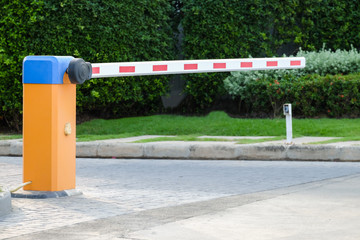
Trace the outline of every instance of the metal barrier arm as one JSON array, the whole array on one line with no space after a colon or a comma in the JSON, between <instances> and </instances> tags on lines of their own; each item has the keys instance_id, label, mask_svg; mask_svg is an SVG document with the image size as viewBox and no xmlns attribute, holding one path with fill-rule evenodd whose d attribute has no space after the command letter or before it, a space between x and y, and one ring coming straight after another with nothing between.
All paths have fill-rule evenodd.
<instances>
[{"instance_id":1,"label":"metal barrier arm","mask_svg":"<svg viewBox=\"0 0 360 240\"><path fill-rule=\"evenodd\" d=\"M190 73L215 72L247 71L252 70L288 69L296 69L305 67L305 57L285 57L283 58L253 58L231 59L194 60L155 61L143 62L129 62L107 63L92 63L92 74L91 78L100 78L113 77L130 76L153 75L183 74Z\"/></svg>"}]
</instances>

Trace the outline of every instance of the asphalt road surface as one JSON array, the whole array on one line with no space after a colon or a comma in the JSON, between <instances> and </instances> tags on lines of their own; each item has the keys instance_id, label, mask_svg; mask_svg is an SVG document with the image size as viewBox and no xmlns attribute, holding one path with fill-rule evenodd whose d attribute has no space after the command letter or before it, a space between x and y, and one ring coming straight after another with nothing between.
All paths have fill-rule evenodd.
<instances>
[{"instance_id":1,"label":"asphalt road surface","mask_svg":"<svg viewBox=\"0 0 360 240\"><path fill-rule=\"evenodd\" d=\"M160 160L114 159L77 159L77 189L82 191L83 195L71 197L52 199L12 199L13 209L12 213L0 219L0 239L18 237L22 239L33 234L74 226L79 224L122 216L127 216L157 209L179 207L189 204L242 196L260 193L267 191L275 191L294 186L298 187L309 183L313 183L360 174L360 163L320 162L253 161L230 161ZM22 157L0 157L0 174L1 184L9 187L19 185L22 181ZM199 208L206 209L206 205ZM98 239L95 235L94 239ZM102 239L106 239L105 235Z\"/></svg>"}]
</instances>

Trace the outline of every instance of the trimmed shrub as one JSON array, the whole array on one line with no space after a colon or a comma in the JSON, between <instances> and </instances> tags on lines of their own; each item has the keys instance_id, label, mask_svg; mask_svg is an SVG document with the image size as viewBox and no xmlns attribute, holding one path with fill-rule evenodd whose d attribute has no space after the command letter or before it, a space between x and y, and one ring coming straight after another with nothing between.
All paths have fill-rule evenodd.
<instances>
[{"instance_id":1,"label":"trimmed shrub","mask_svg":"<svg viewBox=\"0 0 360 240\"><path fill-rule=\"evenodd\" d=\"M282 116L282 105L285 103L291 103L293 107L293 114L297 117L326 117L360 117L360 106L359 102L360 94L360 73L346 75L331 75L321 76L317 74L312 74L294 78L293 75L283 75L280 81L275 78L258 78L255 80L249 81L243 87L242 91L247 94L237 96L233 98L239 107L233 114L238 114L248 116L270 116L275 117Z\"/></svg>"},{"instance_id":2,"label":"trimmed shrub","mask_svg":"<svg viewBox=\"0 0 360 240\"><path fill-rule=\"evenodd\" d=\"M324 76L328 74L347 74L360 72L360 53L354 48L349 51L341 50L332 51L323 49L317 52L299 51L296 57L305 57L306 61L306 67L302 69L286 70L247 71L245 72L232 72L230 76L224 80L224 85L228 94L232 96L237 96L241 98L247 97L246 86L253 81L260 79L268 79L280 81L285 78L290 83L299 77L309 74L318 74Z\"/></svg>"},{"instance_id":3,"label":"trimmed shrub","mask_svg":"<svg viewBox=\"0 0 360 240\"><path fill-rule=\"evenodd\" d=\"M22 59L28 55L68 55L76 57L80 57L89 62L109 62L174 59L173 37L169 17L172 12L171 4L165 0L145 0L133 1L129 0L119 1L112 0L106 1L85 0L83 1L29 0L2 1L0 12L0 66L2 70L0 77L0 116L4 117L10 125L19 130L21 122L22 96L21 71ZM85 84L78 87L77 97L78 111L93 113L105 117L127 116L138 114L146 114L159 111L161 104L160 96L166 92L168 79L164 77L125 77L119 78L90 80Z\"/></svg>"},{"instance_id":4,"label":"trimmed shrub","mask_svg":"<svg viewBox=\"0 0 360 240\"><path fill-rule=\"evenodd\" d=\"M356 49L345 51L338 50L334 52L323 49L318 52L301 51L296 55L306 57L306 66L304 69L290 70L271 70L263 71L233 72L229 77L224 80L224 86L227 91L239 105L238 112L255 113L264 113L268 114L271 112L274 117L280 115L282 106L285 102L294 103L294 113L299 116L314 117L320 114L325 114L328 116L339 117L354 114L358 114L355 108L357 106L356 88L360 87L359 83L356 79L360 75L342 76L344 74L355 73L360 72L360 55ZM329 76L336 73L342 74L340 79L349 79L349 82L337 81L338 76ZM347 106L342 104L347 97L351 98L351 105ZM331 84L329 86L324 79L330 79ZM321 112L321 109L327 109L327 112ZM338 96L345 96L339 100ZM335 103L334 99L341 101ZM343 106L340 110L338 106ZM319 76L327 76L324 78Z\"/></svg>"},{"instance_id":5,"label":"trimmed shrub","mask_svg":"<svg viewBox=\"0 0 360 240\"><path fill-rule=\"evenodd\" d=\"M346 74L360 72L360 54L358 50L352 47L349 51L337 49L336 51L326 50L324 45L323 49L317 52L313 51L304 51L300 50L297 54L297 57L306 57L306 67L297 71L304 74L309 74L316 73L323 76L330 74L334 75L339 74Z\"/></svg>"}]
</instances>

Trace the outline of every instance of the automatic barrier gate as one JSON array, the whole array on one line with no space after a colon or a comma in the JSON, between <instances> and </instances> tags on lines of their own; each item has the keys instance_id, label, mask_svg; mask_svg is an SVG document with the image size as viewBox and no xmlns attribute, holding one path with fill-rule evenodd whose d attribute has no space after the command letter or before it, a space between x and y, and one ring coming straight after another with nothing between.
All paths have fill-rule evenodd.
<instances>
[{"instance_id":1,"label":"automatic barrier gate","mask_svg":"<svg viewBox=\"0 0 360 240\"><path fill-rule=\"evenodd\" d=\"M190 73L217 72L281 69L296 69L305 67L305 57L277 58L218 59L214 60L161 61L143 62L97 63L93 64L87 63L82 59L69 56L29 56L24 59L23 67L23 177L24 182L32 181L23 190L46 191L58 191L75 189L76 135L76 84L80 84L89 79L94 78L119 77L124 76L181 74Z\"/></svg>"}]
</instances>

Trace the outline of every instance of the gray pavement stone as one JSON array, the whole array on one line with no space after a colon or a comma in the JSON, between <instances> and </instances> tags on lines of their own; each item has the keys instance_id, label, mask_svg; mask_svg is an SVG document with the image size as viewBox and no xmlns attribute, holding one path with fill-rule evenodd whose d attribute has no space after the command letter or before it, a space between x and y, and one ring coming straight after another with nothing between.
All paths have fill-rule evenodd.
<instances>
[{"instance_id":1,"label":"gray pavement stone","mask_svg":"<svg viewBox=\"0 0 360 240\"><path fill-rule=\"evenodd\" d=\"M10 155L13 156L22 156L23 152L23 144L21 140L15 140L11 142L10 151Z\"/></svg>"},{"instance_id":2,"label":"gray pavement stone","mask_svg":"<svg viewBox=\"0 0 360 240\"><path fill-rule=\"evenodd\" d=\"M98 156L98 152L99 144L95 142L92 142L90 145L89 142L79 142L77 143L76 144L76 156L79 157L96 157Z\"/></svg>"},{"instance_id":3,"label":"gray pavement stone","mask_svg":"<svg viewBox=\"0 0 360 240\"><path fill-rule=\"evenodd\" d=\"M287 145L267 145L247 144L240 147L241 153L238 159L246 159L265 160L263 159L270 160L287 160L287 149L290 147Z\"/></svg>"},{"instance_id":4,"label":"gray pavement stone","mask_svg":"<svg viewBox=\"0 0 360 240\"><path fill-rule=\"evenodd\" d=\"M340 159L346 161L357 161L359 160L360 152L360 147L352 146L344 146L340 148L338 152L339 158Z\"/></svg>"},{"instance_id":5,"label":"gray pavement stone","mask_svg":"<svg viewBox=\"0 0 360 240\"><path fill-rule=\"evenodd\" d=\"M13 212L0 219L0 239L14 237L63 227L81 223L130 214L135 214L147 210L181 205L237 195L249 194L333 178L352 175L360 173L360 163L320 162L232 161L161 160L117 159L84 159L77 159L77 189L82 191L84 195L66 198L48 199L13 199ZM2 184L10 187L15 186L22 182L22 158L8 157L0 157L0 177ZM96 239L96 234L92 236Z\"/></svg>"},{"instance_id":6,"label":"gray pavement stone","mask_svg":"<svg viewBox=\"0 0 360 240\"><path fill-rule=\"evenodd\" d=\"M292 151L287 151L287 155L286 155L288 159L309 160L317 159L318 160L326 161L345 160L341 158L340 159L339 151L340 153L341 149L336 147L333 147L325 145L315 145L311 146L307 145L294 145L289 147L290 148L288 149ZM349 152L349 149L347 149L347 152ZM356 157L359 158L359 156Z\"/></svg>"},{"instance_id":7,"label":"gray pavement stone","mask_svg":"<svg viewBox=\"0 0 360 240\"><path fill-rule=\"evenodd\" d=\"M0 140L0 156L21 156L22 154L22 140L18 139L14 139L16 140Z\"/></svg>"},{"instance_id":8,"label":"gray pavement stone","mask_svg":"<svg viewBox=\"0 0 360 240\"><path fill-rule=\"evenodd\" d=\"M181 159L188 159L190 155L191 149L191 143L181 142L157 142L153 143L149 143L143 144L144 148L144 157L147 158L169 158L170 155L172 157L170 158Z\"/></svg>"},{"instance_id":9,"label":"gray pavement stone","mask_svg":"<svg viewBox=\"0 0 360 240\"><path fill-rule=\"evenodd\" d=\"M0 155L4 156L9 155L10 150L10 146L11 142L7 141L0 141Z\"/></svg>"},{"instance_id":10,"label":"gray pavement stone","mask_svg":"<svg viewBox=\"0 0 360 240\"><path fill-rule=\"evenodd\" d=\"M10 213L11 211L11 197L10 193L7 189L3 188L2 187L2 191L0 193L0 217Z\"/></svg>"},{"instance_id":11,"label":"gray pavement stone","mask_svg":"<svg viewBox=\"0 0 360 240\"><path fill-rule=\"evenodd\" d=\"M190 158L193 159L238 159L239 157L239 152L240 148L234 144L230 143L225 143L219 142L221 143L213 142L201 143L197 142L199 143L194 143L191 147L191 151Z\"/></svg>"},{"instance_id":12,"label":"gray pavement stone","mask_svg":"<svg viewBox=\"0 0 360 240\"><path fill-rule=\"evenodd\" d=\"M119 144L115 143L106 143L104 144L99 144L98 147L97 157L113 157L134 158L139 158L143 157L143 145L139 143L123 143Z\"/></svg>"},{"instance_id":13,"label":"gray pavement stone","mask_svg":"<svg viewBox=\"0 0 360 240\"><path fill-rule=\"evenodd\" d=\"M130 239L134 240L157 239L210 239L245 239L289 239L293 240L310 239L352 239L357 240L359 236L359 230L358 226L360 213L358 197L360 193L354 186L360 185L360 174L344 177L314 182L262 192L224 197L204 201L153 209L94 220L29 234L11 238L15 240L42 239L86 239Z\"/></svg>"},{"instance_id":14,"label":"gray pavement stone","mask_svg":"<svg viewBox=\"0 0 360 240\"><path fill-rule=\"evenodd\" d=\"M271 198L227 209L167 223L130 233L126 235L129 239L139 239L146 240L155 239L159 240L172 239L186 240L191 239L199 239L208 240L221 239L268 240L283 239L299 240L312 239L327 240L350 239L357 240L360 236L360 204L358 200L360 197L360 193L359 189L354 187L360 184L360 175L356 177L344 179L340 181L324 181L322 185L285 194L279 195L275 198Z\"/></svg>"}]
</instances>

